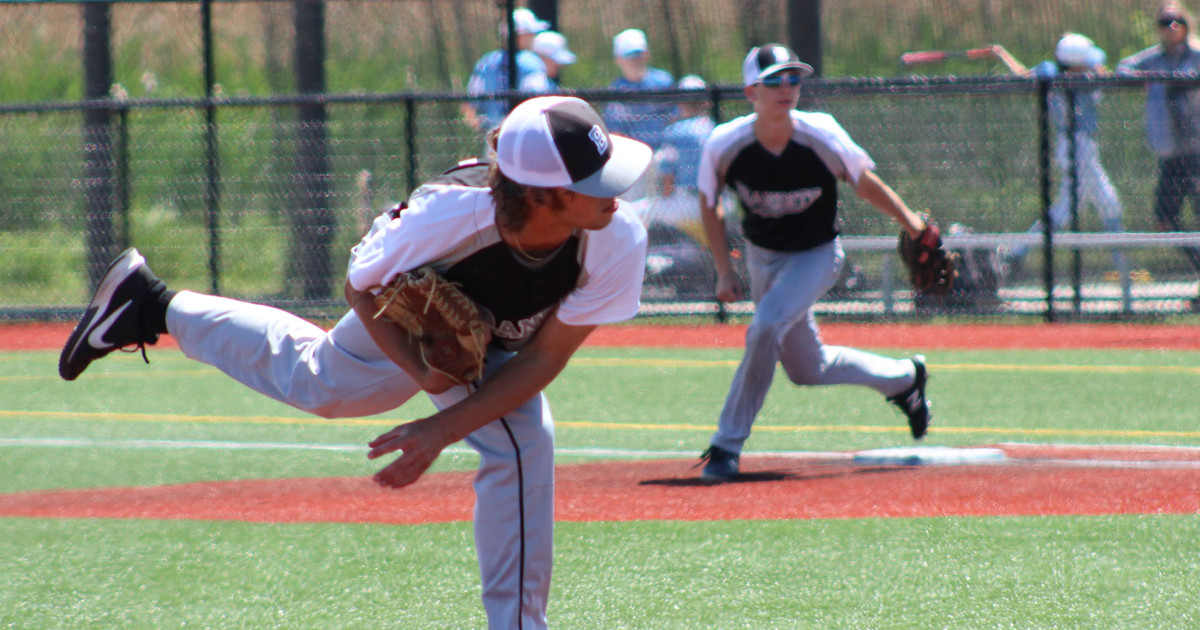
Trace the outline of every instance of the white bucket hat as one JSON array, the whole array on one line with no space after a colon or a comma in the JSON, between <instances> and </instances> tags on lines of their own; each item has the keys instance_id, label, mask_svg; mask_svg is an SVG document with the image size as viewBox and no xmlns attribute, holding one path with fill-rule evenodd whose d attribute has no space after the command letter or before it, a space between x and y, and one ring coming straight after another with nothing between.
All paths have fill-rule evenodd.
<instances>
[{"instance_id":1,"label":"white bucket hat","mask_svg":"<svg viewBox=\"0 0 1200 630\"><path fill-rule=\"evenodd\" d=\"M517 34L537 34L550 28L549 22L538 19L536 15L530 10L526 8L518 8L513 11L513 21Z\"/></svg>"},{"instance_id":2,"label":"white bucket hat","mask_svg":"<svg viewBox=\"0 0 1200 630\"><path fill-rule=\"evenodd\" d=\"M1103 64L1106 58L1105 52L1097 47L1091 39L1078 33L1067 33L1061 38L1056 47L1055 57L1058 62L1066 66L1081 66L1091 68Z\"/></svg>"},{"instance_id":3,"label":"white bucket hat","mask_svg":"<svg viewBox=\"0 0 1200 630\"><path fill-rule=\"evenodd\" d=\"M613 39L614 53L614 57L629 57L639 55L648 52L648 44L646 36L642 30L636 29L627 29L617 34Z\"/></svg>"},{"instance_id":4,"label":"white bucket hat","mask_svg":"<svg viewBox=\"0 0 1200 630\"><path fill-rule=\"evenodd\" d=\"M537 34L533 40L532 49L535 53L548 57L560 65L568 65L574 63L577 59L576 55L569 50L566 37L555 31L544 31Z\"/></svg>"}]
</instances>

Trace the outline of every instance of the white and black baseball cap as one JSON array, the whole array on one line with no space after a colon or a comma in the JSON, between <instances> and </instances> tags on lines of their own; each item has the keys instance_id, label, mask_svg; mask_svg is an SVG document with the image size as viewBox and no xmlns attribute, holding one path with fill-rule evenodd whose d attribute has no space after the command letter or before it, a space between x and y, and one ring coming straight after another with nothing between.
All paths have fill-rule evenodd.
<instances>
[{"instance_id":1,"label":"white and black baseball cap","mask_svg":"<svg viewBox=\"0 0 1200 630\"><path fill-rule=\"evenodd\" d=\"M813 68L809 65L800 61L796 53L786 46L780 44L772 43L751 49L743 64L744 85L749 86L757 84L765 77L787 70L797 70L803 78L813 74Z\"/></svg>"},{"instance_id":2,"label":"white and black baseball cap","mask_svg":"<svg viewBox=\"0 0 1200 630\"><path fill-rule=\"evenodd\" d=\"M588 103L575 97L543 96L527 100L515 107L501 125L497 142L497 160L500 171L508 178L522 185L547 188L560 187L589 196L601 198L617 197L633 186L646 170L652 157L652 149L644 143L622 136L609 134L600 116Z\"/></svg>"}]
</instances>

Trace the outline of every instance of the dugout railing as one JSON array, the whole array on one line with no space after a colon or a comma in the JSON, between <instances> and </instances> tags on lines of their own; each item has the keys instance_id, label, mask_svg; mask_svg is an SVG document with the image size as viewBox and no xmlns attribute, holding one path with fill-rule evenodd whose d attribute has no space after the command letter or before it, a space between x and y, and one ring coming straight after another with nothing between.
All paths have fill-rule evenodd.
<instances>
[{"instance_id":1,"label":"dugout railing","mask_svg":"<svg viewBox=\"0 0 1200 630\"><path fill-rule=\"evenodd\" d=\"M463 93L396 93L166 99L107 99L82 102L0 105L0 123L9 153L6 174L0 181L8 252L25 251L30 269L7 287L0 318L74 318L89 290L83 234L92 229L111 230L112 250L132 243L148 251L158 271L175 285L267 303L314 316L334 316L342 310L339 279L345 255L371 215L403 197L419 182L482 147L482 139L456 117ZM1200 247L1200 232L1155 233L1150 208L1156 165L1141 137L1145 79L1032 80L1003 77L908 77L889 79L816 79L805 83L801 108L831 112L876 159L878 172L914 207L928 207L945 227L963 227L961 235L949 235L946 242L963 255L988 254L1022 243L1034 247L1020 273L997 266L994 287L947 302L927 301L909 292L894 257L894 227L843 191L844 241L854 282L840 283L817 308L828 315L851 317L924 317L945 314L1037 314L1049 320L1072 317L1154 317L1192 311L1198 291L1196 272L1180 252ZM1029 223L1046 214L1055 197L1054 139L1047 98L1056 90L1098 89L1104 93L1105 160L1125 204L1126 233L1101 233L1082 209L1073 213L1072 230L1029 232ZM680 276L648 268L644 312L725 315L750 311L750 304L715 305L701 247L677 231L651 245L659 263L673 255L692 266ZM629 93L594 90L576 92L601 107L613 101L700 102L720 122L748 112L740 86L714 86L702 92ZM305 221L307 197L296 194L303 177L322 179L326 220ZM315 233L324 238L323 264L297 270L295 243ZM1115 277L1103 258L1110 249L1132 252L1136 263ZM94 157L98 142L103 145L105 181L96 182L80 154ZM87 112L106 112L111 122L98 130L82 123ZM308 154L315 145L326 152L314 176ZM309 123L297 112L320 107L328 115ZM1194 88L1197 79L1155 77ZM325 278L297 278L297 273L317 269ZM100 222L88 213L98 204L105 209ZM319 144L311 140L314 124L321 132ZM320 287L315 295L294 287Z\"/></svg>"}]
</instances>

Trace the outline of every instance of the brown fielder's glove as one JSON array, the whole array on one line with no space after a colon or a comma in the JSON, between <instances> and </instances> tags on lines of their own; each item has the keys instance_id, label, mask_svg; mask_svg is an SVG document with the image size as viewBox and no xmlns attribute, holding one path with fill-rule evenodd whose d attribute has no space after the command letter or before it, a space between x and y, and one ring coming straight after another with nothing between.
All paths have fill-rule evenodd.
<instances>
[{"instance_id":1,"label":"brown fielder's glove","mask_svg":"<svg viewBox=\"0 0 1200 630\"><path fill-rule=\"evenodd\" d=\"M374 318L384 316L406 330L418 343L421 359L429 369L445 375L459 384L465 384L480 378L483 370L487 346L491 340L491 326L486 313L454 283L447 281L428 266L399 275L374 298L378 311Z\"/></svg>"},{"instance_id":2,"label":"brown fielder's glove","mask_svg":"<svg viewBox=\"0 0 1200 630\"><path fill-rule=\"evenodd\" d=\"M930 295L944 295L950 291L957 275L956 268L956 255L947 253L943 246L939 228L925 216L926 227L917 239L913 240L905 230L901 232L898 245L899 254L908 269L911 283L918 292Z\"/></svg>"}]
</instances>

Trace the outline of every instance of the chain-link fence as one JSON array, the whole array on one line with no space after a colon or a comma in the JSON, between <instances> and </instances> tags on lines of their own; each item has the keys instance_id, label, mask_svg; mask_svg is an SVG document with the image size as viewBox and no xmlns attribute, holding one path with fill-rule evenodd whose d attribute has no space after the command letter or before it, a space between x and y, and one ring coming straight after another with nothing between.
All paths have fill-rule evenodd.
<instances>
[{"instance_id":1,"label":"chain-link fence","mask_svg":"<svg viewBox=\"0 0 1200 630\"><path fill-rule=\"evenodd\" d=\"M852 316L1040 313L1049 317L1155 315L1194 310L1197 290L1195 214L1185 216L1179 232L1164 234L1153 212L1159 160L1147 149L1143 131L1144 83L1126 79L1106 78L1047 81L993 77L935 79L824 80L807 83L800 109L830 112L874 158L877 173L915 209L928 209L943 227L949 246L961 256L959 282L950 296L934 299L912 295L895 252L896 225L842 185L841 197L847 263L838 286L817 307L825 313ZM652 294L676 303L649 306L647 312L679 312L679 296L700 297L714 272L701 247L680 253L683 230L651 232L669 241L652 250L647 279ZM1098 144L1079 133L1077 144L1055 132L1053 105L1092 91L1100 92ZM727 102L720 110L724 119L747 112L745 102ZM661 199L653 196L637 205L648 208L651 219ZM672 258L682 258L684 271L672 277ZM1180 86L1195 86L1195 80L1170 79ZM1102 168L1099 178L1089 169Z\"/></svg>"},{"instance_id":2,"label":"chain-link fence","mask_svg":"<svg viewBox=\"0 0 1200 630\"><path fill-rule=\"evenodd\" d=\"M318 96L278 96L293 92L290 3L218 3L213 9L217 85L213 99L204 98L194 4L113 5L115 77L120 85L109 99L84 103L35 99L0 107L0 244L3 314L8 317L71 317L86 300L97 266L126 244L138 245L173 287L215 292L326 316L339 314L343 264L372 216L442 169L482 150L482 138L461 117L462 87L474 58L496 45L494 2L329 2L326 25L329 35L326 94ZM930 208L965 261L958 291L943 300L913 297L894 256L896 227L841 186L847 264L840 283L818 307L824 313L858 317L1030 313L1091 316L1153 316L1191 310L1197 295L1197 271L1183 247L1199 245L1191 231L1160 234L1152 212L1158 163L1144 143L1144 84L1123 79L1047 84L995 75L966 78L817 79L805 84L800 108L831 112L877 162L877 172L914 208ZM674 38L672 66L719 78L704 92L610 93L601 79L573 90L603 109L609 102L666 104L653 121L662 129L682 118L678 103L695 102L718 123L750 112L736 79L746 41L781 38L755 10L675 2L656 5L645 16L651 40ZM696 229L697 209L685 190L667 191L657 168L629 206L646 219L652 238L644 296L646 313L727 313L712 300L713 268ZM1049 117L1048 97L1066 87L1101 90L1099 159L1120 200L1121 233L1076 190L1077 211L1050 243L1036 221L1060 199L1063 162ZM581 20L565 0L560 9L564 31L575 22L571 45L582 60L568 70L577 77L612 77L610 28ZM6 23L80 37L79 8L71 4L11 8ZM391 72L352 63L363 37L372 43L371 60L394 55ZM702 12L678 19L695 35L668 35L668 10ZM129 31L134 21L159 22L159 29ZM630 9L620 1L591 11ZM705 55L701 41L710 42L721 54ZM432 64L423 46L443 52ZM162 49L187 58L163 61ZM30 54L58 60L50 51L30 50ZM747 312L750 304L733 304L727 311ZM1071 162L1084 165L1085 146ZM729 36L712 36L727 22Z\"/></svg>"}]
</instances>

